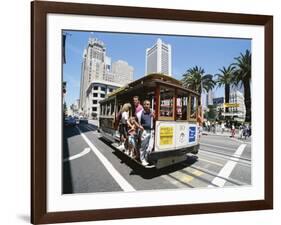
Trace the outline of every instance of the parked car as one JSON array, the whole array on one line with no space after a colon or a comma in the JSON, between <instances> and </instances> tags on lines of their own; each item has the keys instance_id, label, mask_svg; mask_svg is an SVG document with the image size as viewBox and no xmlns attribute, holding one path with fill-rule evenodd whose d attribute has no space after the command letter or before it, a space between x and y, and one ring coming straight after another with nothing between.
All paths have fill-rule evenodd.
<instances>
[{"instance_id":1,"label":"parked car","mask_svg":"<svg viewBox=\"0 0 281 225\"><path fill-rule=\"evenodd\" d=\"M76 125L76 121L74 117L68 116L70 117L66 117L64 121L64 125L67 126L75 126Z\"/></svg>"},{"instance_id":2,"label":"parked car","mask_svg":"<svg viewBox=\"0 0 281 225\"><path fill-rule=\"evenodd\" d=\"M79 123L81 124L85 123L83 124L88 124L88 119L84 117L80 117L79 119Z\"/></svg>"},{"instance_id":3,"label":"parked car","mask_svg":"<svg viewBox=\"0 0 281 225\"><path fill-rule=\"evenodd\" d=\"M74 117L76 124L79 124L80 122L80 120L78 116L74 116Z\"/></svg>"}]
</instances>

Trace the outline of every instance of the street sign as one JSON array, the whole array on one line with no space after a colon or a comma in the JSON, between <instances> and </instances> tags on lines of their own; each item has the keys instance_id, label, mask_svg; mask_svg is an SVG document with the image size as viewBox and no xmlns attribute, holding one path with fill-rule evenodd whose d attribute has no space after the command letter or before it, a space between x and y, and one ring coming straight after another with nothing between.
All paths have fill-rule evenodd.
<instances>
[{"instance_id":1,"label":"street sign","mask_svg":"<svg viewBox=\"0 0 281 225\"><path fill-rule=\"evenodd\" d=\"M224 103L224 107L226 108L231 107L238 107L241 105L238 103Z\"/></svg>"}]
</instances>

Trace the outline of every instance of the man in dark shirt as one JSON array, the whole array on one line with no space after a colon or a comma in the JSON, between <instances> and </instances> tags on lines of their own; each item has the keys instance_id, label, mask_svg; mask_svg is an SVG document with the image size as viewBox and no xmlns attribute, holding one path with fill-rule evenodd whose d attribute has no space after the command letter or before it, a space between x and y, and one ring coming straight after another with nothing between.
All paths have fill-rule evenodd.
<instances>
[{"instance_id":1,"label":"man in dark shirt","mask_svg":"<svg viewBox=\"0 0 281 225\"><path fill-rule=\"evenodd\" d=\"M146 166L150 163L147 162L147 157L148 155L151 151L153 147L154 141L153 122L155 116L154 115L150 108L150 102L149 100L145 100L143 104L144 109L141 115L140 124L141 125L140 127L142 131L140 153L140 158L142 165Z\"/></svg>"}]
</instances>

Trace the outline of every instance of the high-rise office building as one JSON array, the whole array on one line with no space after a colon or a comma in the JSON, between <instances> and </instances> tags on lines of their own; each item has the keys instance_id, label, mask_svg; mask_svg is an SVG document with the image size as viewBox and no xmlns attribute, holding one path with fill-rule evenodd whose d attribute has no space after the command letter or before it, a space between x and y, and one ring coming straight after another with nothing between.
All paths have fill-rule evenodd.
<instances>
[{"instance_id":1,"label":"high-rise office building","mask_svg":"<svg viewBox=\"0 0 281 225\"><path fill-rule=\"evenodd\" d=\"M207 94L207 107L209 105L213 105L213 102L214 94L212 90L209 90Z\"/></svg>"},{"instance_id":2,"label":"high-rise office building","mask_svg":"<svg viewBox=\"0 0 281 225\"><path fill-rule=\"evenodd\" d=\"M106 51L104 43L95 38L90 37L88 43L87 47L84 49L83 56L82 66L81 70L80 91L80 107L81 109L85 108L86 100L86 91L91 83L92 81L99 80L103 80L103 78L105 71L105 65Z\"/></svg>"},{"instance_id":3,"label":"high-rise office building","mask_svg":"<svg viewBox=\"0 0 281 225\"><path fill-rule=\"evenodd\" d=\"M133 81L133 74L134 68L125 61L121 60L112 63L111 58L106 55L106 51L105 44L97 39L90 37L88 43L88 44L84 51L82 65L81 70L80 93L80 97L79 108L82 113L89 118L95 118L99 117L99 101L105 98L107 94L111 92L115 89Z\"/></svg>"},{"instance_id":4,"label":"high-rise office building","mask_svg":"<svg viewBox=\"0 0 281 225\"><path fill-rule=\"evenodd\" d=\"M131 66L125 61L121 60L117 60L116 62L112 63L112 73L115 74L116 79L118 77L119 82L117 83L125 84L129 83L133 81L133 76L134 68Z\"/></svg>"},{"instance_id":5,"label":"high-rise office building","mask_svg":"<svg viewBox=\"0 0 281 225\"><path fill-rule=\"evenodd\" d=\"M172 76L171 63L171 45L169 44L164 43L160 38L158 38L156 44L154 45L150 48L146 49L146 74L155 73L162 73L166 75Z\"/></svg>"}]
</instances>

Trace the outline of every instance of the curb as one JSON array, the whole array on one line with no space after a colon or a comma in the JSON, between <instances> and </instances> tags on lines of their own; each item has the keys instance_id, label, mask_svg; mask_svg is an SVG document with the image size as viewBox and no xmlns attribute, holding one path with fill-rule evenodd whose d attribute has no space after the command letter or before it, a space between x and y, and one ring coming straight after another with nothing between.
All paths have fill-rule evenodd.
<instances>
[{"instance_id":1,"label":"curb","mask_svg":"<svg viewBox=\"0 0 281 225\"><path fill-rule=\"evenodd\" d=\"M210 133L204 133L203 131L202 136L204 135L207 136L217 136L231 138L231 137L230 133L229 135L225 135ZM231 139L242 143L251 143L252 141L251 139L250 142L248 138L246 142L244 139L244 141L239 139L236 137L235 137Z\"/></svg>"},{"instance_id":2,"label":"curb","mask_svg":"<svg viewBox=\"0 0 281 225\"><path fill-rule=\"evenodd\" d=\"M231 134L227 135L222 134L208 133L202 132L202 136L203 135L209 136L207 135L216 136L229 137L231 136Z\"/></svg>"}]
</instances>

